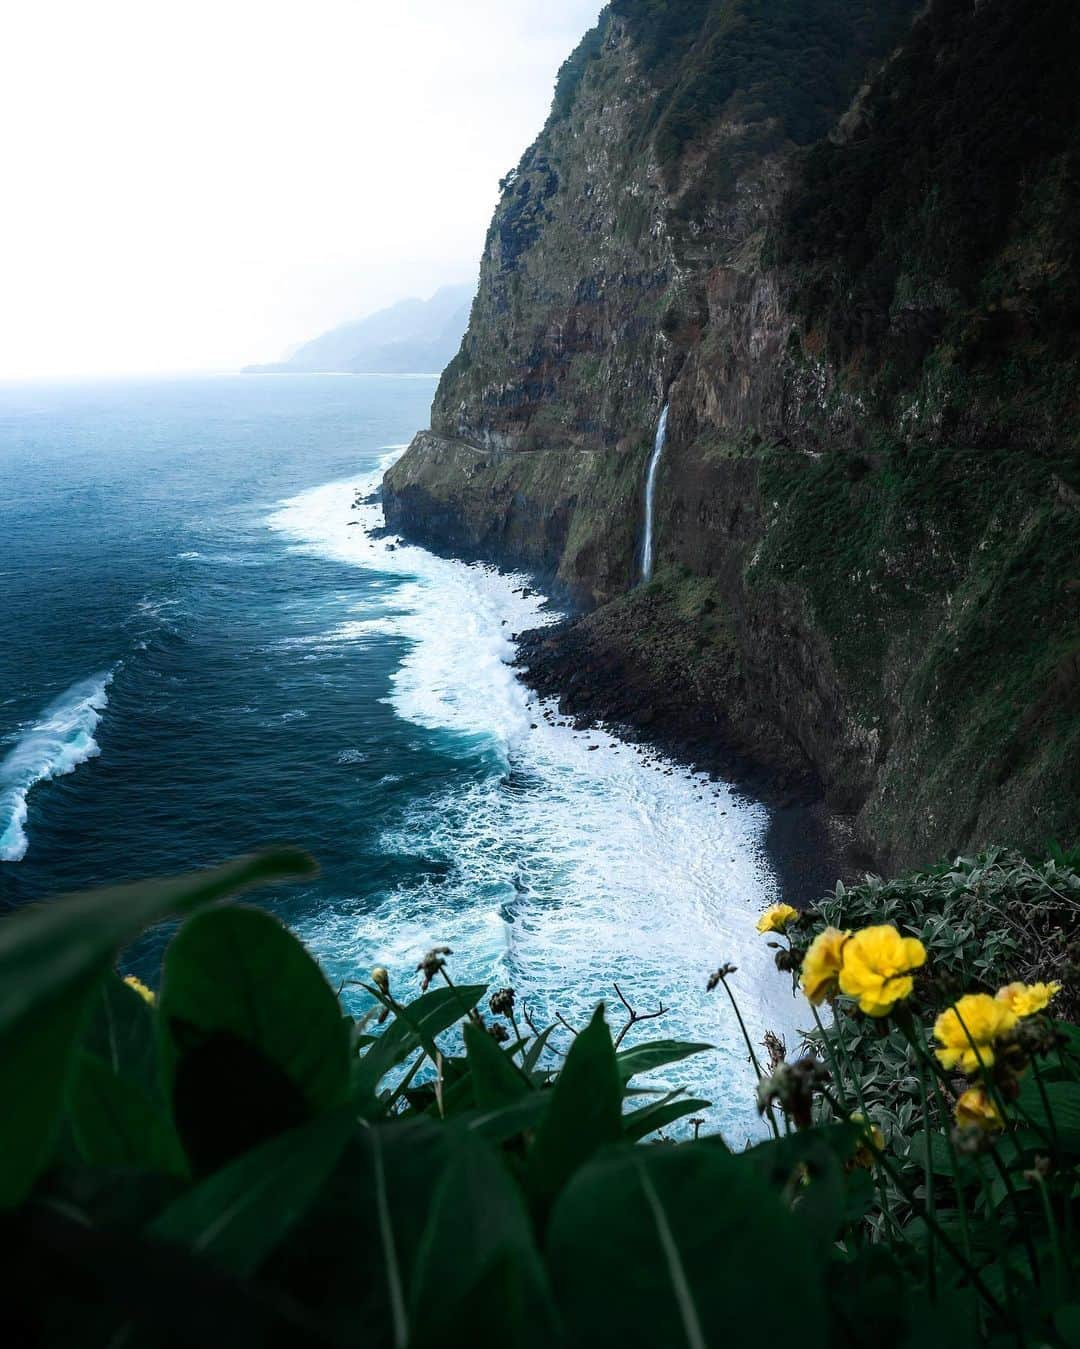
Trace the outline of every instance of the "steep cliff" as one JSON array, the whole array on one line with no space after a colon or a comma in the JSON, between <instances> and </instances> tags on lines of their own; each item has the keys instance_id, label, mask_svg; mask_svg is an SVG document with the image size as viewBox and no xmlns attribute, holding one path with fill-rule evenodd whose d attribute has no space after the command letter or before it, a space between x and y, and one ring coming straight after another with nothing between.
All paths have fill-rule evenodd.
<instances>
[{"instance_id":1,"label":"steep cliff","mask_svg":"<svg viewBox=\"0 0 1080 1349\"><path fill-rule=\"evenodd\" d=\"M885 864L913 862L992 839L1031 846L1076 831L1080 737L1080 385L1080 230L1080 12L1072 0L934 0L918 13L910 0L616 0L562 71L550 122L508 179L488 239L469 330L436 395L431 426L385 478L389 523L426 541L551 573L590 610L564 631L526 645L537 683L573 678L566 705L587 716L614 712L724 745L823 791ZM645 472L659 412L670 403L669 439L657 472L656 580L638 586Z\"/></svg>"}]
</instances>

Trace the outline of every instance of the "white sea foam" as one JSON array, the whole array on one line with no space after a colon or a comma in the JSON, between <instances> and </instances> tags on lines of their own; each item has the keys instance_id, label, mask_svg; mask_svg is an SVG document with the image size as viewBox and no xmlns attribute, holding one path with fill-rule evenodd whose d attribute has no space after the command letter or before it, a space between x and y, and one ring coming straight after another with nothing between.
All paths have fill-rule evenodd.
<instances>
[{"instance_id":1,"label":"white sea foam","mask_svg":"<svg viewBox=\"0 0 1080 1349\"><path fill-rule=\"evenodd\" d=\"M113 672L105 672L78 682L47 707L38 721L22 729L14 738L14 746L0 762L0 861L20 861L25 855L29 845L27 830L29 792L35 785L72 772L81 764L100 753L94 734L107 704L107 690Z\"/></svg>"},{"instance_id":2,"label":"white sea foam","mask_svg":"<svg viewBox=\"0 0 1080 1349\"><path fill-rule=\"evenodd\" d=\"M337 977L352 975L376 961L406 979L427 945L447 942L458 978L514 985L538 1022L560 1012L580 1025L598 999L609 999L616 1020L615 981L640 1010L671 1009L649 1029L656 1035L713 1043L718 1051L676 1065L660 1076L717 1102L715 1114L734 1142L757 1129L746 1051L724 994L705 994L707 974L724 961L736 963L744 1013L754 1040L773 1027L794 1047L807 1014L798 1008L753 925L758 911L776 897L776 883L762 850L767 812L719 785L600 731L578 732L529 694L507 663L513 655L512 633L552 620L540 594L522 595L525 578L434 556L410 545L391 547L367 532L381 523L381 508L353 503L373 490L387 461L368 481L329 484L284 502L269 522L302 549L399 578L386 594L386 614L359 622L356 639L370 640L371 627L410 639L389 700L402 719L461 738L463 750L491 754L492 772L467 788L416 802L382 841L385 851L432 861L431 879L386 896L374 910L364 897L347 897L308 920L302 934Z\"/></svg>"}]
</instances>

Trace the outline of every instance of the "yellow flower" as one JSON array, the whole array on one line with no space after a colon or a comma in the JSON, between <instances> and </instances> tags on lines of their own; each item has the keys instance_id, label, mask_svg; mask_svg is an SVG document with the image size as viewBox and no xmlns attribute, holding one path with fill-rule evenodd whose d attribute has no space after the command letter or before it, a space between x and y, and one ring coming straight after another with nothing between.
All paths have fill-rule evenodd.
<instances>
[{"instance_id":1,"label":"yellow flower","mask_svg":"<svg viewBox=\"0 0 1080 1349\"><path fill-rule=\"evenodd\" d=\"M1014 982L1000 989L996 996L997 1000L1005 1004L1018 1017L1023 1018L1042 1011L1061 990L1060 983L1038 983L1029 985L1019 982Z\"/></svg>"},{"instance_id":2,"label":"yellow flower","mask_svg":"<svg viewBox=\"0 0 1080 1349\"><path fill-rule=\"evenodd\" d=\"M869 1170L877 1161L885 1146L885 1137L879 1126L867 1123L865 1115L861 1112L853 1112L849 1118L851 1123L862 1126L863 1136L852 1159L854 1166Z\"/></svg>"},{"instance_id":3,"label":"yellow flower","mask_svg":"<svg viewBox=\"0 0 1080 1349\"><path fill-rule=\"evenodd\" d=\"M371 972L371 978L373 983L376 987L384 996L388 996L390 987L389 974L385 967L377 966Z\"/></svg>"},{"instance_id":4,"label":"yellow flower","mask_svg":"<svg viewBox=\"0 0 1080 1349\"><path fill-rule=\"evenodd\" d=\"M805 996L812 1004L817 1005L836 994L844 947L851 934L828 926L811 944L807 951L802 964L801 981Z\"/></svg>"},{"instance_id":5,"label":"yellow flower","mask_svg":"<svg viewBox=\"0 0 1080 1349\"><path fill-rule=\"evenodd\" d=\"M993 1100L983 1087L974 1087L963 1092L957 1100L954 1112L956 1122L959 1127L975 1127L988 1132L1000 1130L1004 1127L1004 1121Z\"/></svg>"},{"instance_id":6,"label":"yellow flower","mask_svg":"<svg viewBox=\"0 0 1080 1349\"><path fill-rule=\"evenodd\" d=\"M914 985L911 972L925 964L926 951L919 939L902 937L894 925L879 925L860 930L854 934L844 946L839 981L840 991L858 999L860 1010L873 1017L881 1017L889 1014L897 1003L910 996Z\"/></svg>"},{"instance_id":7,"label":"yellow flower","mask_svg":"<svg viewBox=\"0 0 1080 1349\"><path fill-rule=\"evenodd\" d=\"M139 979L133 975L124 976L124 983L131 988L150 1005L153 1006L156 1000L154 992Z\"/></svg>"},{"instance_id":8,"label":"yellow flower","mask_svg":"<svg viewBox=\"0 0 1080 1349\"><path fill-rule=\"evenodd\" d=\"M1007 1004L986 994L967 994L960 998L955 1005L939 1015L934 1025L934 1036L942 1047L934 1052L946 1070L959 1066L966 1074L975 1074L981 1065L989 1068L995 1059L994 1042L1016 1026L1018 1018Z\"/></svg>"},{"instance_id":9,"label":"yellow flower","mask_svg":"<svg viewBox=\"0 0 1080 1349\"><path fill-rule=\"evenodd\" d=\"M782 903L773 905L762 914L757 924L757 931L763 934L771 932L784 932L789 924L799 917L799 912L790 905Z\"/></svg>"}]
</instances>

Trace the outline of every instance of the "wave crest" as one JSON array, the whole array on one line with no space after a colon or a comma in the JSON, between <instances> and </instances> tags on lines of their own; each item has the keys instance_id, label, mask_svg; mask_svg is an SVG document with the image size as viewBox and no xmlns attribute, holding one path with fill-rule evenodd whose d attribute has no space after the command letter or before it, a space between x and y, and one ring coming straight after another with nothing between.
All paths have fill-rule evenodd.
<instances>
[{"instance_id":1,"label":"wave crest","mask_svg":"<svg viewBox=\"0 0 1080 1349\"><path fill-rule=\"evenodd\" d=\"M0 861L19 861L26 855L29 843L26 827L28 815L28 795L36 784L71 773L81 764L98 755L101 751L94 736L108 702L107 689L112 677L111 670L77 682L46 708L38 720L18 734L13 747L0 763Z\"/></svg>"}]
</instances>

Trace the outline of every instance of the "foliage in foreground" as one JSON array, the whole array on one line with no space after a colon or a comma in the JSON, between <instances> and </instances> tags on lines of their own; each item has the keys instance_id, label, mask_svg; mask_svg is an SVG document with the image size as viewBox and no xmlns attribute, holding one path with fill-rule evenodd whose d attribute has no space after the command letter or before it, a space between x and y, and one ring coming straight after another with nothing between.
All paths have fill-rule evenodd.
<instances>
[{"instance_id":1,"label":"foliage in foreground","mask_svg":"<svg viewBox=\"0 0 1080 1349\"><path fill-rule=\"evenodd\" d=\"M814 1002L832 1000L834 1017L796 1061L770 1036L767 1065L747 1042L772 1139L735 1154L716 1136L675 1143L663 1131L709 1104L641 1088L639 1075L709 1048L663 1040L627 1044L634 1017L613 1038L601 1007L560 1060L545 1030L522 1024L512 991L453 984L443 948L424 958L421 996L402 1002L385 969L371 973L372 1012L352 1019L301 944L267 912L219 902L241 889L307 873L306 858L285 851L178 879L67 898L17 915L0 926L0 1230L7 1278L0 1318L6 1344L99 1345L644 1345L788 1343L879 1348L988 1343L1067 1346L1080 1340L1075 1224L1080 1143L1080 1035L1038 1007L1054 989L1012 991L1009 1009L992 992L996 984L1036 973L1034 944L1002 919L1018 905L1060 905L1058 926L1075 928L1080 878L1064 861L1037 869L1006 855L901 883L838 891L814 914L775 909L761 926L778 937L778 966L800 974ZM179 917L157 995L113 972L117 953L146 926ZM991 1006L994 1034L971 1022L978 1049L966 1074L967 1030L944 1068L929 1036L962 987ZM730 965L711 976L737 1015ZM988 895L1001 912L971 907Z\"/></svg>"}]
</instances>

